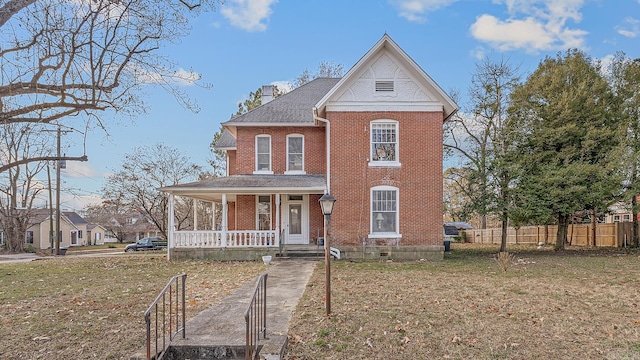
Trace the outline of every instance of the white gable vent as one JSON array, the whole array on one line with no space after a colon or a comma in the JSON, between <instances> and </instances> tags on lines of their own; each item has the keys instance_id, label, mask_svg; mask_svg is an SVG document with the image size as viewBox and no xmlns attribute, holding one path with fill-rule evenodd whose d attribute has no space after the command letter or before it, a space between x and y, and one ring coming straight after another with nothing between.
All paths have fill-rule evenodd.
<instances>
[{"instance_id":1,"label":"white gable vent","mask_svg":"<svg viewBox=\"0 0 640 360\"><path fill-rule=\"evenodd\" d=\"M375 91L378 92L390 92L394 91L394 81L376 81L375 84Z\"/></svg>"}]
</instances>

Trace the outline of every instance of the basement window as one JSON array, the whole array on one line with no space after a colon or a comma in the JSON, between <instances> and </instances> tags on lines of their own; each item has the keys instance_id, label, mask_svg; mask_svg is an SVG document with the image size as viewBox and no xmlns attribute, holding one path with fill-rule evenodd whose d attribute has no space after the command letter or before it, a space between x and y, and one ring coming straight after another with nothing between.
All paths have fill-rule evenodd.
<instances>
[{"instance_id":1,"label":"basement window","mask_svg":"<svg viewBox=\"0 0 640 360\"><path fill-rule=\"evenodd\" d=\"M394 81L376 81L375 84L375 91L378 92L393 92L394 90Z\"/></svg>"}]
</instances>

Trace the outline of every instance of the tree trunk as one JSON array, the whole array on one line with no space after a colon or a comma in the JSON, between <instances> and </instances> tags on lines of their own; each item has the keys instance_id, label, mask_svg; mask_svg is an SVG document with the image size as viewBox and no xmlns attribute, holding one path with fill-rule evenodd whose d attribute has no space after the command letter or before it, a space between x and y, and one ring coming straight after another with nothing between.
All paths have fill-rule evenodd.
<instances>
[{"instance_id":1,"label":"tree trunk","mask_svg":"<svg viewBox=\"0 0 640 360\"><path fill-rule=\"evenodd\" d=\"M549 225L547 224L545 224L545 230L544 245L546 245L548 244L549 236Z\"/></svg>"},{"instance_id":2,"label":"tree trunk","mask_svg":"<svg viewBox=\"0 0 640 360\"><path fill-rule=\"evenodd\" d=\"M595 247L596 245L596 217L597 209L593 209L592 212L591 225L591 234L592 246Z\"/></svg>"},{"instance_id":3,"label":"tree trunk","mask_svg":"<svg viewBox=\"0 0 640 360\"><path fill-rule=\"evenodd\" d=\"M556 243L554 249L557 250L563 250L565 246L567 240L567 236L569 219L569 215L559 214L558 217L558 223L557 236Z\"/></svg>"},{"instance_id":4,"label":"tree trunk","mask_svg":"<svg viewBox=\"0 0 640 360\"><path fill-rule=\"evenodd\" d=\"M632 219L633 223L631 241L632 245L636 247L640 246L640 244L638 232L638 219L637 200L637 196L634 194L632 197Z\"/></svg>"},{"instance_id":5,"label":"tree trunk","mask_svg":"<svg viewBox=\"0 0 640 360\"><path fill-rule=\"evenodd\" d=\"M502 232L501 237L501 243L500 252L506 252L507 242L508 221L509 220L502 220L501 225Z\"/></svg>"}]
</instances>

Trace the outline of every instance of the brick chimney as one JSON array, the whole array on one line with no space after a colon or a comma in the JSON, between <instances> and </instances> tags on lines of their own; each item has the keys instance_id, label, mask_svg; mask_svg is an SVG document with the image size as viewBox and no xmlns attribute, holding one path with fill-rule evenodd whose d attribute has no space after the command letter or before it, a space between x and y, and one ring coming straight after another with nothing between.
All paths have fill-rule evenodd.
<instances>
[{"instance_id":1,"label":"brick chimney","mask_svg":"<svg viewBox=\"0 0 640 360\"><path fill-rule=\"evenodd\" d=\"M262 95L261 100L262 104L265 104L269 102L274 99L273 89L273 85L263 85L262 88Z\"/></svg>"}]
</instances>

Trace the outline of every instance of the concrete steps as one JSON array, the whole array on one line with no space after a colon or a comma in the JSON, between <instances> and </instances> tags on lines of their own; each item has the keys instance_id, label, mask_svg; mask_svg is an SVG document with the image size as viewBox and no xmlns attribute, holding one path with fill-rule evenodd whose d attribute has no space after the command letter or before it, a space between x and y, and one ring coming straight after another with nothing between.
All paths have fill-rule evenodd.
<instances>
[{"instance_id":1,"label":"concrete steps","mask_svg":"<svg viewBox=\"0 0 640 360\"><path fill-rule=\"evenodd\" d=\"M276 252L276 258L283 259L298 259L315 260L319 260L324 258L324 249L322 246L312 245L285 245L285 246L281 254Z\"/></svg>"}]
</instances>

